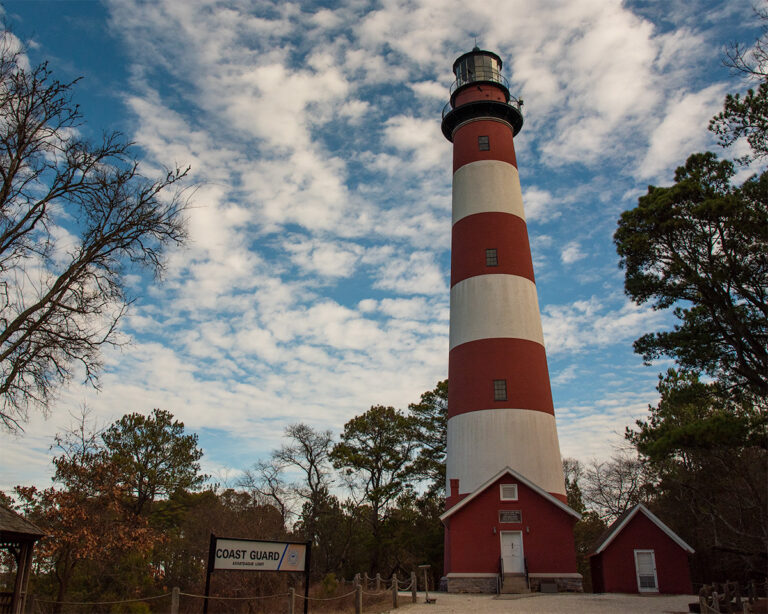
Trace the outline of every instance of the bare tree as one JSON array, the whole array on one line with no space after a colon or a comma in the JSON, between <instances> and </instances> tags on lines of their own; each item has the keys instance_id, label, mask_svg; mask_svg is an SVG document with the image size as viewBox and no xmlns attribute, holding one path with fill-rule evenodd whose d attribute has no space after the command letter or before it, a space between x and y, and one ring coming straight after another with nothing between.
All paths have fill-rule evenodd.
<instances>
[{"instance_id":1,"label":"bare tree","mask_svg":"<svg viewBox=\"0 0 768 614\"><path fill-rule=\"evenodd\" d=\"M761 21L761 33L752 45L747 45L734 41L726 47L723 64L735 72L740 73L754 79L763 80L768 76L768 10L762 8L754 7L755 16Z\"/></svg>"},{"instance_id":2,"label":"bare tree","mask_svg":"<svg viewBox=\"0 0 768 614\"><path fill-rule=\"evenodd\" d=\"M54 79L46 64L27 70L14 48L15 38L6 32L0 40L0 422L8 431L20 430L32 407L46 412L57 388L81 368L85 380L97 387L102 347L121 343L116 327L131 301L125 290L125 275L134 265L144 266L157 276L162 272L164 247L185 240L184 212L187 201L177 185L188 171L176 167L154 181L141 176L130 145L117 133L105 135L99 144L91 144L77 137L82 118L77 105L72 102L72 89L76 82L62 83Z\"/></svg>"},{"instance_id":3,"label":"bare tree","mask_svg":"<svg viewBox=\"0 0 768 614\"><path fill-rule=\"evenodd\" d=\"M326 491L329 485L329 455L333 438L331 431L317 431L302 422L285 427L285 436L291 441L273 452L273 458L285 467L300 471L303 475L304 479L302 484L296 486L296 492L304 498L310 501L315 501Z\"/></svg>"},{"instance_id":4,"label":"bare tree","mask_svg":"<svg viewBox=\"0 0 768 614\"><path fill-rule=\"evenodd\" d=\"M588 509L596 512L601 519L610 522L638 503L649 503L653 490L653 481L648 465L638 458L627 453L621 453L614 456L608 461L602 462L595 460L584 468L580 480L583 501Z\"/></svg>"},{"instance_id":5,"label":"bare tree","mask_svg":"<svg viewBox=\"0 0 768 614\"><path fill-rule=\"evenodd\" d=\"M293 512L291 508L291 494L283 476L284 466L276 459L258 461L251 469L246 469L242 477L238 482L238 485L250 492L259 503L272 505L279 511L284 525L288 523L288 518Z\"/></svg>"},{"instance_id":6,"label":"bare tree","mask_svg":"<svg viewBox=\"0 0 768 614\"><path fill-rule=\"evenodd\" d=\"M310 532L314 532L314 521L315 511L327 497L331 482L329 456L332 439L331 431L317 431L303 422L286 426L284 433L289 442L274 450L268 460L262 460L255 463L251 469L247 470L237 484L251 492L256 498L277 508L286 524L291 516L298 514L305 516L303 524ZM303 477L300 481L288 484L285 477L288 472L298 473ZM296 507L303 508L301 512L296 512Z\"/></svg>"}]
</instances>

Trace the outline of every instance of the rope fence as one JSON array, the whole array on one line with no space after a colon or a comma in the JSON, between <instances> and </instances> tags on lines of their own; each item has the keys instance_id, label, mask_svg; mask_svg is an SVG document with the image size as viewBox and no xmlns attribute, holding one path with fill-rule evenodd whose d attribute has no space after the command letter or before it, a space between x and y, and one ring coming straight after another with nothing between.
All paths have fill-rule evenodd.
<instances>
[{"instance_id":1,"label":"rope fence","mask_svg":"<svg viewBox=\"0 0 768 614\"><path fill-rule=\"evenodd\" d=\"M172 595L172 593L165 593L160 595L149 597L129 599L109 601L81 602L75 601L54 601L50 600L36 599L36 603L40 603L66 605L114 605L124 603L131 603L142 602L161 599Z\"/></svg>"},{"instance_id":2,"label":"rope fence","mask_svg":"<svg viewBox=\"0 0 768 614\"><path fill-rule=\"evenodd\" d=\"M179 592L179 595L183 596L213 600L236 601L246 601L268 599L272 598L289 596L291 592L280 593L269 595L265 595L249 597L231 597L209 596Z\"/></svg>"},{"instance_id":3,"label":"rope fence","mask_svg":"<svg viewBox=\"0 0 768 614\"><path fill-rule=\"evenodd\" d=\"M327 597L306 597L292 588L285 592L273 594L244 597L207 596L200 594L183 592L176 586L171 592L148 597L106 601L58 601L32 598L31 611L37 614L44 614L51 608L42 608L41 606L57 606L60 612L62 606L80 606L84 607L113 606L124 604L156 601L171 597L170 614L179 614L181 597L214 601L241 602L288 598L288 614L297 613L296 599L311 602L325 602L343 600L353 596L353 606L355 614L363 614L363 597L376 598L391 593L392 599L392 608L399 608L398 600L400 593L411 592L412 603L417 602L417 585L416 574L412 571L409 584L401 586L401 582L395 574L389 579L382 578L379 574L372 578L365 574L356 574L351 582L355 589L344 594ZM342 586L348 582L343 579L339 581ZM369 590L369 584L373 584L373 590Z\"/></svg>"}]
</instances>

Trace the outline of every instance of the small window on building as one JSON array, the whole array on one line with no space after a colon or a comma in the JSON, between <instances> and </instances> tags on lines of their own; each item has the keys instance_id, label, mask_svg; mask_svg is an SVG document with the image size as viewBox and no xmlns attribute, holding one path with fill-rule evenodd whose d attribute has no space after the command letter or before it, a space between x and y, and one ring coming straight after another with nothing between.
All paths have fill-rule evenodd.
<instances>
[{"instance_id":1,"label":"small window on building","mask_svg":"<svg viewBox=\"0 0 768 614\"><path fill-rule=\"evenodd\" d=\"M503 501L515 501L518 499L518 495L517 484L500 484L500 499ZM512 511L511 513L521 513Z\"/></svg>"},{"instance_id":2,"label":"small window on building","mask_svg":"<svg viewBox=\"0 0 768 614\"><path fill-rule=\"evenodd\" d=\"M499 523L522 523L522 515L520 510L499 510ZM514 485L507 485L510 486L516 486Z\"/></svg>"},{"instance_id":3,"label":"small window on building","mask_svg":"<svg viewBox=\"0 0 768 614\"><path fill-rule=\"evenodd\" d=\"M507 384L505 378L500 380L493 380L494 398L495 401L507 401Z\"/></svg>"},{"instance_id":4,"label":"small window on building","mask_svg":"<svg viewBox=\"0 0 768 614\"><path fill-rule=\"evenodd\" d=\"M490 151L489 136L478 136L478 142L479 150L482 151Z\"/></svg>"},{"instance_id":5,"label":"small window on building","mask_svg":"<svg viewBox=\"0 0 768 614\"><path fill-rule=\"evenodd\" d=\"M498 257L496 248L490 248L485 250L486 254L486 266L498 266Z\"/></svg>"}]
</instances>

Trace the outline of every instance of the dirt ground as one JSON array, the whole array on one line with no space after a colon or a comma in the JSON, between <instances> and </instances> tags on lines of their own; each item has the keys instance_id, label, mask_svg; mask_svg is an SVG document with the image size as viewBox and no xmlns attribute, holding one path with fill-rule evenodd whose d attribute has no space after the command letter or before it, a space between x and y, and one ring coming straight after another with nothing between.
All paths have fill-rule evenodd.
<instances>
[{"instance_id":1,"label":"dirt ground","mask_svg":"<svg viewBox=\"0 0 768 614\"><path fill-rule=\"evenodd\" d=\"M506 595L499 597L492 595L477 595L430 593L430 598L436 598L436 604L425 604L425 593L418 593L417 604L403 598L407 596L403 592L400 599L401 606L397 609L389 610L390 614L508 614L657 614L688 613L688 603L696 602L699 598L692 596L686 596L607 594L588 594L566 593L556 594Z\"/></svg>"}]
</instances>

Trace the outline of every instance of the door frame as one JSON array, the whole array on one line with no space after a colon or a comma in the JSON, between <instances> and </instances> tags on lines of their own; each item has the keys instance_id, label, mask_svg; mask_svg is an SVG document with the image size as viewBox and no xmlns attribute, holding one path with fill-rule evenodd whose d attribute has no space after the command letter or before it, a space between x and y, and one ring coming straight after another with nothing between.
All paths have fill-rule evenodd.
<instances>
[{"instance_id":1,"label":"door frame","mask_svg":"<svg viewBox=\"0 0 768 614\"><path fill-rule=\"evenodd\" d=\"M524 555L523 534L522 530L503 530L499 532L500 542L500 555L503 560L503 542L502 542L504 534L519 534L520 536L519 545L520 543L521 557L521 571L512 571L505 569L505 573L525 573L525 560Z\"/></svg>"},{"instance_id":2,"label":"door frame","mask_svg":"<svg viewBox=\"0 0 768 614\"><path fill-rule=\"evenodd\" d=\"M635 572L638 592L647 593L658 593L659 589L657 571L655 559L655 553L653 549L635 549L634 554ZM653 570L654 583L655 585L653 588L641 587L638 560L638 554L650 554Z\"/></svg>"}]
</instances>

